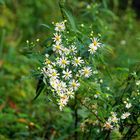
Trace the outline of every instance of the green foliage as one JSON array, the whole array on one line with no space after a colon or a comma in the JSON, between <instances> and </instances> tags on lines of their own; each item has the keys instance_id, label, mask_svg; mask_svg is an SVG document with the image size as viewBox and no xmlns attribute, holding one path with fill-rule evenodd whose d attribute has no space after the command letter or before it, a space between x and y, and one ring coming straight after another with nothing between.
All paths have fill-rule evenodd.
<instances>
[{"instance_id":1,"label":"green foliage","mask_svg":"<svg viewBox=\"0 0 140 140\"><path fill-rule=\"evenodd\" d=\"M140 57L139 53L140 49L140 43L139 22L135 18L135 14L129 5L125 11L119 9L119 1L112 1L114 5L111 5L109 0L96 2L73 0L75 1L68 0L58 4L58 1L52 0L38 0L40 1L28 0L21 1L15 0L0 0L0 83L0 138L2 140L6 140L33 139L37 140L54 139L75 139L75 132L78 132L78 139L101 139L108 138L116 140L121 139L127 139L124 137L131 137L131 133L135 133L133 139L139 139L139 124L140 120L139 115L139 102L140 102L138 89L139 87L135 83L140 80L139 67L139 61ZM102 50L96 58L96 65L99 73L94 77L88 80L81 81L82 86L81 86L77 95L78 102L76 108L73 101L70 102L63 112L59 112L57 105L52 104L50 94L46 93L45 88L41 95L40 92L43 88L43 86L38 88L36 96L35 91L39 73L37 72L37 67L41 67L40 63L45 59L39 56L49 51L51 44L50 38L52 37L52 21L60 21L64 18L67 19L70 27L68 30L73 31L69 34L78 38L80 48L82 51L83 45L81 44L88 45L89 41L85 41L92 36L99 36L103 42L105 42L106 49ZM107 130L102 131L103 125L110 115L112 111L117 112L119 115L128 110L131 114L129 119L122 121L119 125L119 129L113 129L110 134ZM123 101L127 101L128 98L133 107L127 110ZM78 109L78 120L77 127L75 130L75 109ZM32 45L27 47L26 40L32 40L37 47ZM39 95L40 94L39 98L33 102L34 97ZM33 79L32 75L37 76L37 80ZM80 54L86 57L86 55L84 51ZM39 42L36 41L37 38L41 38ZM39 52L32 55L31 53L33 52ZM86 35L91 32L91 36ZM96 123L97 119L101 123ZM98 115L96 115L96 111L98 111Z\"/></svg>"}]
</instances>

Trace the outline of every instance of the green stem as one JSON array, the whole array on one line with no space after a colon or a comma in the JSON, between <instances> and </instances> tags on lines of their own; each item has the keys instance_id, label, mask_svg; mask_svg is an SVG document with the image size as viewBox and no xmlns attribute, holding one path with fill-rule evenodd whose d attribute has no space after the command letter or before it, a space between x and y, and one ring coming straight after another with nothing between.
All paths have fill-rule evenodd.
<instances>
[{"instance_id":1,"label":"green stem","mask_svg":"<svg viewBox=\"0 0 140 140\"><path fill-rule=\"evenodd\" d=\"M59 5L61 13L63 20L65 20L65 16L63 11L65 3L65 0L59 0Z\"/></svg>"},{"instance_id":2,"label":"green stem","mask_svg":"<svg viewBox=\"0 0 140 140\"><path fill-rule=\"evenodd\" d=\"M75 135L74 133L75 140L78 140L78 134L77 130L78 122L78 115L77 102L77 98L75 93L75 99L74 112L75 121L74 125L75 129Z\"/></svg>"}]
</instances>

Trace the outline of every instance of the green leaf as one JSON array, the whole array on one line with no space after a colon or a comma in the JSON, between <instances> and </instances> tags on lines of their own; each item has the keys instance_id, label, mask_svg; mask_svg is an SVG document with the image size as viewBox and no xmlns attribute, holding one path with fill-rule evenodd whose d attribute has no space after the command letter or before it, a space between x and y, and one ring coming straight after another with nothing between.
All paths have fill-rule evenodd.
<instances>
[{"instance_id":1,"label":"green leaf","mask_svg":"<svg viewBox=\"0 0 140 140\"><path fill-rule=\"evenodd\" d=\"M50 26L46 24L41 24L39 25L47 28L50 29Z\"/></svg>"},{"instance_id":2,"label":"green leaf","mask_svg":"<svg viewBox=\"0 0 140 140\"><path fill-rule=\"evenodd\" d=\"M36 100L41 93L45 86L44 82L43 81L43 76L42 74L38 82L36 90L36 95L33 100Z\"/></svg>"},{"instance_id":3,"label":"green leaf","mask_svg":"<svg viewBox=\"0 0 140 140\"><path fill-rule=\"evenodd\" d=\"M71 13L67 10L63 8L64 9L62 9L65 14L67 17L69 21L74 32L77 32L78 31L76 26L75 21Z\"/></svg>"}]
</instances>

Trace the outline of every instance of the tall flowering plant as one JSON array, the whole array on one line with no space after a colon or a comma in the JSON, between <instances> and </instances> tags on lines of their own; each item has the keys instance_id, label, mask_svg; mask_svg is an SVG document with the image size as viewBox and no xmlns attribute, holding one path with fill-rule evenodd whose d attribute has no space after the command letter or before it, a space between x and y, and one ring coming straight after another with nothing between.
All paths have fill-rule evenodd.
<instances>
[{"instance_id":1,"label":"tall flowering plant","mask_svg":"<svg viewBox=\"0 0 140 140\"><path fill-rule=\"evenodd\" d=\"M68 104L69 106L70 100L78 101L78 109L83 111L84 115L81 113L77 113L76 107L72 108L75 116L75 132L77 131L77 126L79 125L84 135L88 137L93 137L99 139L103 138L108 139L115 134L112 132L114 132L123 139L131 137L136 133L139 128L139 106L140 96L139 89L140 91L139 69L135 72L126 72L126 69L124 69L126 73L122 76L120 78L118 74L114 74L112 79L112 77L102 58L101 53L107 51L99 39L101 37L92 31L92 26L86 26L82 24L78 26L78 30L70 19L71 19L67 13L65 13L68 17L70 23L65 20L57 23L53 23L53 33L50 39L48 39L50 42L45 49L45 54L38 54L44 59L41 59L40 68L38 69L39 79L39 83L37 89L37 98L40 93L45 86L47 90L54 103L56 103L62 112L65 108ZM27 42L29 46L34 47L35 43L31 43ZM117 70L123 71L123 67ZM77 133L75 133L75 139L77 138ZM78 135L79 138L82 135ZM36 41L39 42L38 38ZM86 34L90 34L89 36Z\"/></svg>"},{"instance_id":2,"label":"tall flowering plant","mask_svg":"<svg viewBox=\"0 0 140 140\"><path fill-rule=\"evenodd\" d=\"M54 24L54 29L55 33L53 35L52 40L53 42L50 48L53 52L50 55L46 53L44 61L43 66L41 69L41 73L39 73L43 75L43 80L46 86L49 86L53 97L54 95L56 99L59 106L59 109L62 110L67 104L69 100L75 97L76 91L79 91L78 90L80 86L80 81L85 79L86 78L90 78L93 74L93 68L96 69L93 66L93 62L92 62L95 52L102 47L102 45L97 38L91 38L88 45L87 46L83 46L82 50L79 49L78 40L74 37L70 37L71 39L70 41L69 38L70 34L69 31L66 31L66 24L67 24L66 20L61 22ZM82 53L86 54L89 57L85 57Z\"/></svg>"}]
</instances>

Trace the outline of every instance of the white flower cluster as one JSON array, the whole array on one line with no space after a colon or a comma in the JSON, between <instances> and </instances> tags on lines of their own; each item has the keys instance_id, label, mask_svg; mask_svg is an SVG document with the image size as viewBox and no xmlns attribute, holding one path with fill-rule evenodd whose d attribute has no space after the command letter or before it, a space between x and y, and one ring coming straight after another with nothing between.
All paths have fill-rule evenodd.
<instances>
[{"instance_id":1,"label":"white flower cluster","mask_svg":"<svg viewBox=\"0 0 140 140\"><path fill-rule=\"evenodd\" d=\"M125 107L128 109L132 107L132 104L126 101L124 101Z\"/></svg>"},{"instance_id":2,"label":"white flower cluster","mask_svg":"<svg viewBox=\"0 0 140 140\"><path fill-rule=\"evenodd\" d=\"M113 112L111 112L111 115L106 122L105 121L104 127L106 130L110 130L117 126L118 126L118 122L122 119L123 120L128 118L131 114L128 112L123 113L120 118L117 117L117 113Z\"/></svg>"},{"instance_id":3,"label":"white flower cluster","mask_svg":"<svg viewBox=\"0 0 140 140\"><path fill-rule=\"evenodd\" d=\"M114 126L117 125L117 124L119 120L119 118L117 118L117 114L115 112L111 112L111 116L108 118L108 122L107 120L105 124L104 123L104 128L107 130L113 129Z\"/></svg>"},{"instance_id":4,"label":"white flower cluster","mask_svg":"<svg viewBox=\"0 0 140 140\"><path fill-rule=\"evenodd\" d=\"M55 32L53 38L52 37L53 41L52 49L54 53L50 56L47 53L45 59L45 64L43 68L42 67L42 72L44 76L45 81L49 81L49 83L53 92L58 96L58 102L60 110L62 110L64 106L66 106L69 100L69 99L74 97L74 92L77 91L80 85L79 79L82 77L88 78L89 77L92 75L92 71L91 67L87 66L86 67L86 63L79 55L78 57L78 52L76 46L72 43L68 45L69 44L66 45L64 37L65 27L66 29L65 25L66 21L61 21L63 22L57 23L55 25ZM100 42L99 44L98 39L94 38L89 46L89 52L92 54L96 51L99 46L100 48Z\"/></svg>"},{"instance_id":5,"label":"white flower cluster","mask_svg":"<svg viewBox=\"0 0 140 140\"><path fill-rule=\"evenodd\" d=\"M97 50L100 46L101 47L102 44L98 41L100 40L96 38L91 39L92 42L89 46L89 50L88 51L92 54L94 54Z\"/></svg>"}]
</instances>

